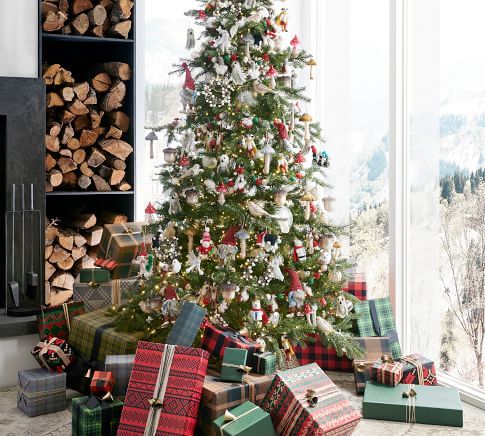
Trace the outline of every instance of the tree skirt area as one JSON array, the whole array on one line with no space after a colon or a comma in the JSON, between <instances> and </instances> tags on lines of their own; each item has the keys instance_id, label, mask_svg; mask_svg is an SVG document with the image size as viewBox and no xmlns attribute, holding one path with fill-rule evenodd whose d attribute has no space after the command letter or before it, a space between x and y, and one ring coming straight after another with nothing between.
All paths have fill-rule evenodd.
<instances>
[{"instance_id":1,"label":"tree skirt area","mask_svg":"<svg viewBox=\"0 0 485 436\"><path fill-rule=\"evenodd\" d=\"M71 434L71 424L70 401L68 401L69 407L64 411L32 418L25 416L16 406L16 389L12 388L0 389L0 436L27 436L31 435L40 436L63 436ZM464 403L464 429L449 427L399 423L387 421L367 420L362 420L354 434L359 435L387 436L391 435L395 436L414 435L426 436L455 435L481 435L485 426L485 412L470 405ZM349 398L355 408L361 410L362 398L354 395L354 383L352 374L332 372L328 371L327 373L342 390L345 396ZM68 391L68 400L79 395L75 392Z\"/></svg>"}]
</instances>

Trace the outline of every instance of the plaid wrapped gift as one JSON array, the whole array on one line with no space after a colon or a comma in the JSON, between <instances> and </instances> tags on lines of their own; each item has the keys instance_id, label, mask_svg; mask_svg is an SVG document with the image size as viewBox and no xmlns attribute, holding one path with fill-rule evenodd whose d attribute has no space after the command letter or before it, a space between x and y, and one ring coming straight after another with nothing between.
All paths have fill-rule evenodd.
<instances>
[{"instance_id":1,"label":"plaid wrapped gift","mask_svg":"<svg viewBox=\"0 0 485 436\"><path fill-rule=\"evenodd\" d=\"M356 297L361 301L367 300L367 287L365 275L364 273L353 273L346 285L342 290Z\"/></svg>"},{"instance_id":2,"label":"plaid wrapped gift","mask_svg":"<svg viewBox=\"0 0 485 436\"><path fill-rule=\"evenodd\" d=\"M168 336L166 342L167 344L191 347L193 343L207 312L203 307L191 302L185 302L177 318L175 323Z\"/></svg>"},{"instance_id":3,"label":"plaid wrapped gift","mask_svg":"<svg viewBox=\"0 0 485 436\"><path fill-rule=\"evenodd\" d=\"M17 407L30 417L38 416L60 411L65 410L66 406L66 373L53 373L41 368L18 371L17 398Z\"/></svg>"},{"instance_id":4,"label":"plaid wrapped gift","mask_svg":"<svg viewBox=\"0 0 485 436\"><path fill-rule=\"evenodd\" d=\"M395 361L389 356L382 356L382 358L374 363L370 368L370 380L378 383L383 384L390 386L397 386L401 380L403 375L403 365L401 362Z\"/></svg>"},{"instance_id":5,"label":"plaid wrapped gift","mask_svg":"<svg viewBox=\"0 0 485 436\"><path fill-rule=\"evenodd\" d=\"M251 363L254 352L260 349L263 345L245 337L231 330L224 330L211 324L206 324L201 344L201 348L207 351L217 357L223 357L226 348L239 348L246 349L248 352L247 361Z\"/></svg>"},{"instance_id":6,"label":"plaid wrapped gift","mask_svg":"<svg viewBox=\"0 0 485 436\"><path fill-rule=\"evenodd\" d=\"M356 327L358 335L362 337L388 337L391 345L392 358L397 359L402 355L395 323L391 302L389 298L382 298L373 300L363 301L354 305L354 310L358 318L356 321Z\"/></svg>"},{"instance_id":7,"label":"plaid wrapped gift","mask_svg":"<svg viewBox=\"0 0 485 436\"><path fill-rule=\"evenodd\" d=\"M366 381L370 381L370 368L374 363L377 360L382 356L391 353L389 338L371 337L366 338L359 338L357 339L361 347L365 350L365 354L362 358L354 359L353 363L354 377L357 394L363 394L365 390Z\"/></svg>"},{"instance_id":8,"label":"plaid wrapped gift","mask_svg":"<svg viewBox=\"0 0 485 436\"><path fill-rule=\"evenodd\" d=\"M72 398L72 436L116 436L118 427L123 406L123 402L119 400L115 399L111 401L106 401L100 400L93 396L89 397L84 397Z\"/></svg>"},{"instance_id":9,"label":"plaid wrapped gift","mask_svg":"<svg viewBox=\"0 0 485 436\"><path fill-rule=\"evenodd\" d=\"M47 308L41 308L41 311L37 315L37 328L39 332L40 339L43 340L48 337L51 336L66 340L68 339L72 318L85 313L84 303L81 301L74 301L69 303L65 303L61 305Z\"/></svg>"},{"instance_id":10,"label":"plaid wrapped gift","mask_svg":"<svg viewBox=\"0 0 485 436\"><path fill-rule=\"evenodd\" d=\"M145 234L144 227L147 223L138 222L132 223L108 224L104 226L103 234L98 253L99 257L110 259L117 261L118 265L111 273L112 279L118 279L132 277L136 275L138 271L134 266L132 262L139 253L143 242L147 251L151 250L151 236Z\"/></svg>"},{"instance_id":11,"label":"plaid wrapped gift","mask_svg":"<svg viewBox=\"0 0 485 436\"><path fill-rule=\"evenodd\" d=\"M132 333L130 334L116 331L114 324L114 318L107 315L105 310L102 309L97 311L84 314L73 319L69 341L73 348L87 358L92 362L104 362L107 355L128 354L134 353L136 349L137 343L142 333Z\"/></svg>"},{"instance_id":12,"label":"plaid wrapped gift","mask_svg":"<svg viewBox=\"0 0 485 436\"><path fill-rule=\"evenodd\" d=\"M41 367L54 372L61 373L69 366L74 359L73 352L69 344L64 340L54 337L52 337L38 343L31 352L33 356L37 361Z\"/></svg>"},{"instance_id":13,"label":"plaid wrapped gift","mask_svg":"<svg viewBox=\"0 0 485 436\"><path fill-rule=\"evenodd\" d=\"M268 374L273 374L276 370L276 363L277 359L275 354L271 352L257 352L253 354L252 366L252 372L263 375Z\"/></svg>"},{"instance_id":14,"label":"plaid wrapped gift","mask_svg":"<svg viewBox=\"0 0 485 436\"><path fill-rule=\"evenodd\" d=\"M111 276L110 271L100 268L85 268L80 270L79 278L79 282L84 283L91 283L89 282L98 283L103 283L111 281Z\"/></svg>"},{"instance_id":15,"label":"plaid wrapped gift","mask_svg":"<svg viewBox=\"0 0 485 436\"><path fill-rule=\"evenodd\" d=\"M215 436L216 433L212 423L215 419L223 415L227 410L249 401L257 405L261 403L275 375L261 375L249 374L244 376L243 383L229 383L221 381L218 372L210 369L205 377L198 421L198 428L205 436Z\"/></svg>"},{"instance_id":16,"label":"plaid wrapped gift","mask_svg":"<svg viewBox=\"0 0 485 436\"><path fill-rule=\"evenodd\" d=\"M185 435L194 433L196 425L203 384L208 362L209 354L199 349L139 341L137 351L118 431L118 436L130 436L148 434L152 435L156 434Z\"/></svg>"},{"instance_id":17,"label":"plaid wrapped gift","mask_svg":"<svg viewBox=\"0 0 485 436\"><path fill-rule=\"evenodd\" d=\"M83 302L88 312L94 311L105 308L109 306L120 306L128 303L129 299L129 293L135 286L138 280L136 279L117 279L103 283L82 283L76 280L74 284L73 298Z\"/></svg>"},{"instance_id":18,"label":"plaid wrapped gift","mask_svg":"<svg viewBox=\"0 0 485 436\"><path fill-rule=\"evenodd\" d=\"M339 390L323 371L314 363L286 371L277 373L261 405L262 409L270 413L277 435L330 435L351 434L361 419L360 413L353 408L348 400L341 394Z\"/></svg>"},{"instance_id":19,"label":"plaid wrapped gift","mask_svg":"<svg viewBox=\"0 0 485 436\"><path fill-rule=\"evenodd\" d=\"M403 376L400 383L406 384L431 385L437 385L437 380L434 362L431 360L419 354L415 353L401 358L398 360L403 363Z\"/></svg>"},{"instance_id":20,"label":"plaid wrapped gift","mask_svg":"<svg viewBox=\"0 0 485 436\"><path fill-rule=\"evenodd\" d=\"M106 356L105 367L105 371L109 371L112 372L116 381L112 393L116 396L125 396L134 362L135 357L134 353L130 355L120 355Z\"/></svg>"},{"instance_id":21,"label":"plaid wrapped gift","mask_svg":"<svg viewBox=\"0 0 485 436\"><path fill-rule=\"evenodd\" d=\"M112 393L115 382L114 376L112 372L106 371L95 371L93 376L91 380L90 387L91 393L98 397L102 397L108 393Z\"/></svg>"},{"instance_id":22,"label":"plaid wrapped gift","mask_svg":"<svg viewBox=\"0 0 485 436\"><path fill-rule=\"evenodd\" d=\"M227 348L224 353L221 371L221 380L226 381L238 382L242 382L244 375L250 372L251 368L252 367L246 366L247 356L247 350L243 349L231 348Z\"/></svg>"}]
</instances>

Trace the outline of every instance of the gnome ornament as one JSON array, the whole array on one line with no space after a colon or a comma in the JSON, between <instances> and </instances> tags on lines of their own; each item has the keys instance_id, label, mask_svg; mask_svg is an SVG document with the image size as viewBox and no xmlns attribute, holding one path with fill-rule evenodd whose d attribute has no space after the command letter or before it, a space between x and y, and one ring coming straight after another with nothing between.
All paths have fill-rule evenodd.
<instances>
[{"instance_id":1,"label":"gnome ornament","mask_svg":"<svg viewBox=\"0 0 485 436\"><path fill-rule=\"evenodd\" d=\"M201 245L197 247L197 251L200 253L200 257L203 259L207 259L207 258L209 254L213 249L214 248L213 243L211 239L210 230L208 227L206 227L203 234L202 238L200 241Z\"/></svg>"},{"instance_id":2,"label":"gnome ornament","mask_svg":"<svg viewBox=\"0 0 485 436\"><path fill-rule=\"evenodd\" d=\"M195 82L192 76L188 66L185 62L181 64L185 72L185 79L184 84L182 90L180 94L183 108L183 113L188 113L192 112L192 108L194 100L195 94Z\"/></svg>"},{"instance_id":3,"label":"gnome ornament","mask_svg":"<svg viewBox=\"0 0 485 436\"><path fill-rule=\"evenodd\" d=\"M149 202L145 210L145 221L149 224L153 224L156 220L156 210L152 203L150 202Z\"/></svg>"},{"instance_id":4,"label":"gnome ornament","mask_svg":"<svg viewBox=\"0 0 485 436\"><path fill-rule=\"evenodd\" d=\"M150 278L153 274L153 269L154 259L152 254L148 254L146 250L145 242L142 242L141 247L140 253L133 261L134 264L138 265L139 269L139 277L146 279Z\"/></svg>"},{"instance_id":5,"label":"gnome ornament","mask_svg":"<svg viewBox=\"0 0 485 436\"><path fill-rule=\"evenodd\" d=\"M254 299L252 302L252 308L249 313L250 318L252 319L259 324L267 325L268 321L269 321L267 316L265 312L261 307L261 303L259 299Z\"/></svg>"},{"instance_id":6,"label":"gnome ornament","mask_svg":"<svg viewBox=\"0 0 485 436\"><path fill-rule=\"evenodd\" d=\"M289 312L287 315L288 318L294 317L296 314L301 316L301 312L300 312L304 305L305 293L297 272L288 268L285 268L285 271L288 275L290 279L290 289L288 293Z\"/></svg>"},{"instance_id":7,"label":"gnome ornament","mask_svg":"<svg viewBox=\"0 0 485 436\"><path fill-rule=\"evenodd\" d=\"M165 322L170 322L174 323L178 314L178 298L175 287L170 284L165 287L163 293L164 299L161 310Z\"/></svg>"},{"instance_id":8,"label":"gnome ornament","mask_svg":"<svg viewBox=\"0 0 485 436\"><path fill-rule=\"evenodd\" d=\"M302 262L306 261L307 257L306 250L304 245L302 241L298 239L294 239L293 256L293 260L296 264L298 262Z\"/></svg>"}]
</instances>

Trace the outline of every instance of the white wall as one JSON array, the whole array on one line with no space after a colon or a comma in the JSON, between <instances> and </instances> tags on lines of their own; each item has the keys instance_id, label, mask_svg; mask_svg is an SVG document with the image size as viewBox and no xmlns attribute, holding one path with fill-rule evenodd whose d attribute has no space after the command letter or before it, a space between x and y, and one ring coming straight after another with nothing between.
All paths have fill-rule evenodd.
<instances>
[{"instance_id":1,"label":"white wall","mask_svg":"<svg viewBox=\"0 0 485 436\"><path fill-rule=\"evenodd\" d=\"M0 350L2 350L0 354L0 388L15 386L17 383L17 372L26 369L38 368L39 366L31 354L31 350L39 341L38 335L26 335L0 339Z\"/></svg>"},{"instance_id":2,"label":"white wall","mask_svg":"<svg viewBox=\"0 0 485 436\"><path fill-rule=\"evenodd\" d=\"M28 77L33 78L38 77L38 25L39 21L38 16L38 0L22 0L6 1L0 1L0 76L15 77Z\"/></svg>"}]
</instances>

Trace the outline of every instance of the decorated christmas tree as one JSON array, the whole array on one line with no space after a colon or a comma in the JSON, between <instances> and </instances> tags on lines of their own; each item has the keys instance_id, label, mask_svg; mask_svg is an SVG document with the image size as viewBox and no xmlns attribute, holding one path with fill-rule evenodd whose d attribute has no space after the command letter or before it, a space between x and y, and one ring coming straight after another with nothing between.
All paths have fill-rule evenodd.
<instances>
[{"instance_id":1,"label":"decorated christmas tree","mask_svg":"<svg viewBox=\"0 0 485 436\"><path fill-rule=\"evenodd\" d=\"M318 333L324 343L351 356L359 353L349 332L352 322L352 297L342 292L347 264L341 256L340 229L331 225L332 198L323 173L329 162L319 124L312 122L312 116L301 109L309 102L298 82L298 72L314 77L315 60L300 47L298 36L288 37L289 17L286 9L276 11L272 0L202 1L201 9L187 12L202 29L197 47L195 30L187 31L187 57L175 66L175 72L185 76L181 95L182 105L180 118L163 127L152 126L154 131L165 130L168 143L160 178L166 190L166 200L157 211L150 204L146 210L153 234L153 258L147 255L140 274L139 293L134 294L129 305L119 311L117 323L120 330L144 330L148 340L163 342L177 316L182 301L191 300L207 308L210 322L247 333L254 339L264 339L269 350L278 350L285 339L301 343L309 333Z\"/></svg>"}]
</instances>

